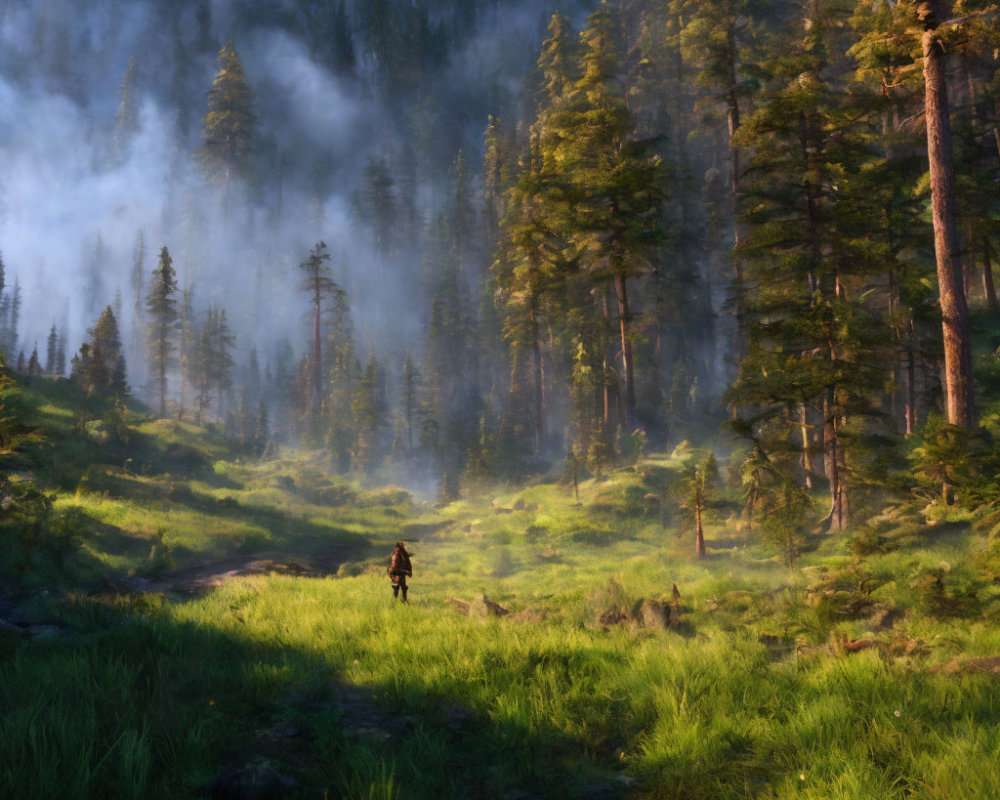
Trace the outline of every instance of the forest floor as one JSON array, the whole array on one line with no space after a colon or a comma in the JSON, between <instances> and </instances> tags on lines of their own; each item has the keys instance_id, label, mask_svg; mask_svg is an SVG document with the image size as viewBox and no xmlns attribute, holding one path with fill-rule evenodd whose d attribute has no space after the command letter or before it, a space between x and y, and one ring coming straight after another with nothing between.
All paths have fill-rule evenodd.
<instances>
[{"instance_id":1,"label":"forest floor","mask_svg":"<svg viewBox=\"0 0 1000 800\"><path fill-rule=\"evenodd\" d=\"M83 442L58 428L73 416L58 387L40 387L36 405L50 445L37 454L36 480L50 488L57 512L73 524L73 535L47 543L48 560L16 540L5 565L0 632L0 795L18 798L145 798L224 797L475 798L994 798L1000 795L1000 772L989 767L1000 755L1000 705L995 687L1000 661L1000 589L980 567L990 537L959 519L902 508L887 509L878 532L810 533L793 568L772 545L740 533L736 505L720 502L707 529L708 557L696 560L691 528L674 489L698 452L685 446L581 482L579 500L558 474L526 486L491 487L438 508L397 487L366 487L328 477L323 454L292 452L265 462L243 460L209 432L173 421L140 421L128 451L117 450L93 424ZM408 605L394 602L385 572L392 544L406 539L415 564Z\"/></svg>"}]
</instances>

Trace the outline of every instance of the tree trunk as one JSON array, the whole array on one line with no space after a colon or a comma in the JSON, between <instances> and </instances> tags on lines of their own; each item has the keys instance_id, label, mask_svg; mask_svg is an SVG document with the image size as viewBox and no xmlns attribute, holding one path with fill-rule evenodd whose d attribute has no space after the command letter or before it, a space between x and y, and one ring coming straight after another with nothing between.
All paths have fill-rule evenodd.
<instances>
[{"instance_id":1,"label":"tree trunk","mask_svg":"<svg viewBox=\"0 0 1000 800\"><path fill-rule=\"evenodd\" d=\"M636 426L636 402L634 380L634 371L631 342L628 331L631 316L627 290L627 282L625 276L618 273L615 277L615 288L618 305L619 317L619 327L624 377L625 381L624 408L624 413L626 432L631 432Z\"/></svg>"},{"instance_id":2,"label":"tree trunk","mask_svg":"<svg viewBox=\"0 0 1000 800\"><path fill-rule=\"evenodd\" d=\"M533 417L533 435L534 451L537 455L541 449L544 437L545 400L544 395L544 374L536 312L537 300L533 292L530 301L529 316L533 362Z\"/></svg>"},{"instance_id":3,"label":"tree trunk","mask_svg":"<svg viewBox=\"0 0 1000 800\"><path fill-rule=\"evenodd\" d=\"M997 296L992 269L991 252L991 246L988 241L984 241L983 250L984 265L983 270L983 281L984 293L990 310L994 312L998 310L998 303Z\"/></svg>"},{"instance_id":4,"label":"tree trunk","mask_svg":"<svg viewBox=\"0 0 1000 800\"><path fill-rule=\"evenodd\" d=\"M158 371L159 395L160 417L166 417L166 376L168 355L167 342L167 332L164 330L160 340L159 348Z\"/></svg>"},{"instance_id":5,"label":"tree trunk","mask_svg":"<svg viewBox=\"0 0 1000 800\"><path fill-rule=\"evenodd\" d=\"M741 240L738 216L739 181L739 151L735 142L735 136L740 124L740 115L736 66L737 55L734 23L730 22L727 29L727 59L728 63L727 90L727 111L728 143L730 166L730 188L733 207L733 239L734 249L739 246ZM733 259L734 278L733 295L733 307L737 325L737 348L742 348L742 343L739 338L743 333L745 317L743 277L744 265L741 257L737 256Z\"/></svg>"},{"instance_id":6,"label":"tree trunk","mask_svg":"<svg viewBox=\"0 0 1000 800\"><path fill-rule=\"evenodd\" d=\"M942 316L945 372L945 391L948 423L967 429L974 427L976 420L968 314L955 218L954 182L944 52L937 33L937 26L946 19L950 10L942 0L926 0L917 9L925 28L922 43L925 86L925 110L935 249Z\"/></svg>"},{"instance_id":7,"label":"tree trunk","mask_svg":"<svg viewBox=\"0 0 1000 800\"><path fill-rule=\"evenodd\" d=\"M836 427L836 419L833 409L833 388L827 388L824 392L823 408L824 422L824 466L829 485L831 498L830 529L834 531L842 531L846 523L843 504L844 496L840 476L839 438Z\"/></svg>"},{"instance_id":8,"label":"tree trunk","mask_svg":"<svg viewBox=\"0 0 1000 800\"><path fill-rule=\"evenodd\" d=\"M805 487L809 490L813 489L812 474L812 467L809 452L810 443L809 438L809 432L807 408L806 403L802 402L799 407L802 445L802 466L804 473Z\"/></svg>"},{"instance_id":9,"label":"tree trunk","mask_svg":"<svg viewBox=\"0 0 1000 800\"><path fill-rule=\"evenodd\" d=\"M915 382L916 378L914 348L915 344L912 340L912 332L907 347L907 357L906 370L907 378L905 412L905 432L908 437L915 432L916 424L915 404L916 400Z\"/></svg>"},{"instance_id":10,"label":"tree trunk","mask_svg":"<svg viewBox=\"0 0 1000 800\"><path fill-rule=\"evenodd\" d=\"M704 557L706 553L702 520L702 510L700 502L695 504L696 528L696 557L700 559Z\"/></svg>"},{"instance_id":11,"label":"tree trunk","mask_svg":"<svg viewBox=\"0 0 1000 800\"><path fill-rule=\"evenodd\" d=\"M321 403L321 347L320 328L321 306L318 290L315 297L314 319L314 335L310 368L309 402L308 407L309 415L314 418L318 415Z\"/></svg>"}]
</instances>

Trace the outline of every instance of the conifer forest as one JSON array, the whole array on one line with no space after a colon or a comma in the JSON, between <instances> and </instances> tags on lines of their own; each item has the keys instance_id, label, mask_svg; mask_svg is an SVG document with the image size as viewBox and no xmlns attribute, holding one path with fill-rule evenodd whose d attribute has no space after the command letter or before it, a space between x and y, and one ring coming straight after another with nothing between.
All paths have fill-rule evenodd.
<instances>
[{"instance_id":1,"label":"conifer forest","mask_svg":"<svg viewBox=\"0 0 1000 800\"><path fill-rule=\"evenodd\" d=\"M1000 305L993 269L1000 250L1000 5L992 0L5 0L0 3L0 798L463 798L934 800L1000 797Z\"/></svg>"}]
</instances>

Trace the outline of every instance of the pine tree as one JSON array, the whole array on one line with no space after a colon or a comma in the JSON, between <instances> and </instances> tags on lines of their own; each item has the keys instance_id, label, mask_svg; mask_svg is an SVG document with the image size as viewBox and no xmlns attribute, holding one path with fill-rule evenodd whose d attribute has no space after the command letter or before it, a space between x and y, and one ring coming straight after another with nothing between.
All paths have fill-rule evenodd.
<instances>
[{"instance_id":1,"label":"pine tree","mask_svg":"<svg viewBox=\"0 0 1000 800\"><path fill-rule=\"evenodd\" d=\"M38 355L37 344L33 349L28 361L27 368L27 373L29 378L37 376L41 374L41 364Z\"/></svg>"},{"instance_id":2,"label":"pine tree","mask_svg":"<svg viewBox=\"0 0 1000 800\"><path fill-rule=\"evenodd\" d=\"M566 109L552 117L540 143L542 158L555 160L568 175L570 183L566 198L571 209L568 238L578 254L581 266L600 291L610 290L617 305L617 340L623 385L624 424L629 432L637 425L630 281L651 268L663 236L659 225L664 198L661 162L648 141L637 139L622 79L623 61L615 15L604 7L592 15L581 37L583 48L581 76L567 87Z\"/></svg>"},{"instance_id":3,"label":"pine tree","mask_svg":"<svg viewBox=\"0 0 1000 800\"><path fill-rule=\"evenodd\" d=\"M64 329L60 331L56 349L55 360L55 375L64 376L66 372L66 344L68 336L66 330Z\"/></svg>"},{"instance_id":4,"label":"pine tree","mask_svg":"<svg viewBox=\"0 0 1000 800\"><path fill-rule=\"evenodd\" d=\"M374 354L370 355L352 402L352 410L358 434L354 460L355 467L362 472L369 472L377 466L383 454L383 446L382 439L387 419L388 405L384 372Z\"/></svg>"},{"instance_id":5,"label":"pine tree","mask_svg":"<svg viewBox=\"0 0 1000 800\"><path fill-rule=\"evenodd\" d=\"M365 171L364 214L372 229L374 251L378 260L379 279L385 279L387 264L396 251L397 241L397 202L393 178L388 163L383 159L370 159Z\"/></svg>"},{"instance_id":6,"label":"pine tree","mask_svg":"<svg viewBox=\"0 0 1000 800\"><path fill-rule=\"evenodd\" d=\"M20 316L23 299L21 286L19 278L15 278L14 287L9 300L9 310L7 314L7 327L4 333L4 348L7 353L12 353L18 348L19 336Z\"/></svg>"},{"instance_id":7,"label":"pine tree","mask_svg":"<svg viewBox=\"0 0 1000 800\"><path fill-rule=\"evenodd\" d=\"M130 56L126 72L120 88L121 98L116 120L114 144L114 162L120 164L125 161L131 141L139 130L139 122L138 105L136 95L136 61L134 56Z\"/></svg>"},{"instance_id":8,"label":"pine tree","mask_svg":"<svg viewBox=\"0 0 1000 800\"><path fill-rule=\"evenodd\" d=\"M146 339L149 350L149 359L158 392L160 416L166 416L167 375L173 364L173 355L176 349L175 339L177 316L177 284L176 275L168 249L165 245L161 248L157 267L153 270L152 280L147 297L146 309L149 320Z\"/></svg>"},{"instance_id":9,"label":"pine tree","mask_svg":"<svg viewBox=\"0 0 1000 800\"><path fill-rule=\"evenodd\" d=\"M140 229L137 234L133 265L132 279L134 291L132 317L132 344L131 355L134 359L133 363L138 361L142 346L142 333L144 326L144 316L145 294L144 290L145 270L145 241L144 232Z\"/></svg>"},{"instance_id":10,"label":"pine tree","mask_svg":"<svg viewBox=\"0 0 1000 800\"><path fill-rule=\"evenodd\" d=\"M217 392L217 400L220 417L225 414L224 401L226 392L230 389L234 360L232 355L236 340L230 328L225 309L219 309L215 314L215 320L212 332L212 360L211 367L214 385Z\"/></svg>"},{"instance_id":11,"label":"pine tree","mask_svg":"<svg viewBox=\"0 0 1000 800\"><path fill-rule=\"evenodd\" d=\"M128 393L125 362L121 349L121 343L118 325L112 308L108 305L102 313L95 325L89 332L90 340L82 345L79 352L73 359L71 377L87 394L96 394L104 396L122 396Z\"/></svg>"},{"instance_id":12,"label":"pine tree","mask_svg":"<svg viewBox=\"0 0 1000 800\"><path fill-rule=\"evenodd\" d=\"M181 291L181 298L179 316L179 361L181 373L179 399L179 413L182 418L185 413L186 405L185 385L192 384L191 377L192 367L191 363L195 337L193 314L193 289L190 285Z\"/></svg>"},{"instance_id":13,"label":"pine tree","mask_svg":"<svg viewBox=\"0 0 1000 800\"><path fill-rule=\"evenodd\" d=\"M355 450L358 433L353 414L352 405L360 378L361 369L355 354L352 319L346 293L338 290L333 297L333 323L327 340L329 390L325 410L328 421L327 437L334 466L338 472L345 473L351 468L352 455Z\"/></svg>"},{"instance_id":14,"label":"pine tree","mask_svg":"<svg viewBox=\"0 0 1000 800\"><path fill-rule=\"evenodd\" d=\"M921 38L925 89L925 112L935 250L938 278L939 299L942 315L946 411L949 423L967 429L975 428L976 416L972 368L971 338L961 255L961 247L956 226L954 174L944 46L939 27L951 16L950 0L923 0L918 7L918 16L924 30Z\"/></svg>"},{"instance_id":15,"label":"pine tree","mask_svg":"<svg viewBox=\"0 0 1000 800\"><path fill-rule=\"evenodd\" d=\"M704 558L706 554L704 534L704 522L715 500L716 486L719 477L717 463L713 453L710 453L693 466L692 474L684 481L685 496L682 507L691 513L695 527L695 554L697 558Z\"/></svg>"},{"instance_id":16,"label":"pine tree","mask_svg":"<svg viewBox=\"0 0 1000 800\"><path fill-rule=\"evenodd\" d=\"M401 392L401 408L406 431L407 454L412 453L414 446L414 421L418 411L418 405L421 382L420 372L414 363L411 354L407 351L402 371Z\"/></svg>"},{"instance_id":17,"label":"pine tree","mask_svg":"<svg viewBox=\"0 0 1000 800\"><path fill-rule=\"evenodd\" d=\"M203 143L201 149L202 163L208 175L228 187L235 181L249 177L251 163L250 159L257 139L254 98L237 51L230 40L218 53L219 68L207 97L207 111L202 122Z\"/></svg>"},{"instance_id":18,"label":"pine tree","mask_svg":"<svg viewBox=\"0 0 1000 800\"><path fill-rule=\"evenodd\" d=\"M188 380L195 392L196 416L196 424L201 425L210 402L213 380L211 369L212 359L213 336L212 329L214 313L214 309L210 308L205 320L191 343L187 361L187 370Z\"/></svg>"},{"instance_id":19,"label":"pine tree","mask_svg":"<svg viewBox=\"0 0 1000 800\"><path fill-rule=\"evenodd\" d=\"M211 403L212 392L216 392L218 418L225 419L224 396L231 386L231 379L234 362L232 354L236 339L230 330L225 310L210 305L200 329L192 333L187 362L189 380L196 393L196 421L200 426ZM243 423L249 419L249 403L241 397L243 404ZM239 429L245 431L247 425L243 424Z\"/></svg>"},{"instance_id":20,"label":"pine tree","mask_svg":"<svg viewBox=\"0 0 1000 800\"><path fill-rule=\"evenodd\" d=\"M107 273L107 251L100 232L96 237L92 251L87 259L84 277L85 283L84 289L85 309L87 313L95 315L99 314L100 306L107 300L104 285L104 277Z\"/></svg>"},{"instance_id":21,"label":"pine tree","mask_svg":"<svg viewBox=\"0 0 1000 800\"><path fill-rule=\"evenodd\" d=\"M267 407L263 398L259 399L254 417L254 429L253 438L258 455L262 455L266 452L270 435L270 425Z\"/></svg>"},{"instance_id":22,"label":"pine tree","mask_svg":"<svg viewBox=\"0 0 1000 800\"><path fill-rule=\"evenodd\" d=\"M743 172L741 161L741 143L738 134L742 119L741 100L753 89L753 81L746 76L757 72L753 50L762 19L765 4L758 0L681 0L675 5L684 22L680 35L682 52L698 70L697 81L710 92L711 101L724 109L728 158L729 217L732 221L732 242L734 248L739 248L742 239L737 211L741 194L740 184ZM733 271L732 302L738 330L743 326L743 261L737 253L732 259Z\"/></svg>"},{"instance_id":23,"label":"pine tree","mask_svg":"<svg viewBox=\"0 0 1000 800\"><path fill-rule=\"evenodd\" d=\"M734 404L752 408L751 437L773 457L799 451L799 463L808 481L811 444L805 434L810 416L817 420L823 435L819 446L831 498L830 527L841 531L847 524L848 477L845 438L848 419L862 419L873 412L876 391L883 385L889 344L887 333L861 291L882 268L881 252L869 246L870 220L881 216L872 203L878 199L860 179L868 154L853 113L829 84L841 66L827 57L837 49L844 14L832 4L815 4L803 11L802 34L790 36L769 66L774 73L761 107L746 118L736 139L755 143L754 157L743 188L742 218L749 230L737 256L747 259L746 333L749 343L730 396ZM790 463L782 466L789 477L797 468Z\"/></svg>"},{"instance_id":24,"label":"pine tree","mask_svg":"<svg viewBox=\"0 0 1000 800\"><path fill-rule=\"evenodd\" d=\"M324 392L321 322L324 300L329 297L338 295L341 291L334 280L327 264L331 259L325 242L320 241L299 266L305 276L300 286L301 290L308 294L313 312L313 339L309 364L305 411L308 418L315 419L319 414Z\"/></svg>"},{"instance_id":25,"label":"pine tree","mask_svg":"<svg viewBox=\"0 0 1000 800\"><path fill-rule=\"evenodd\" d=\"M58 341L59 339L55 323L53 323L47 338L47 342L45 368L45 372L50 375L57 374L56 369L57 361Z\"/></svg>"}]
</instances>

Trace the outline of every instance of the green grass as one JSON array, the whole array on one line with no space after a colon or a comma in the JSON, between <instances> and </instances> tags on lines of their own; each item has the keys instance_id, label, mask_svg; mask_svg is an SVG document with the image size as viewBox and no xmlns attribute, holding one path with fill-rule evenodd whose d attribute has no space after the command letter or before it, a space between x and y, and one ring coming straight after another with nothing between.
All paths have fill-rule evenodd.
<instances>
[{"instance_id":1,"label":"green grass","mask_svg":"<svg viewBox=\"0 0 1000 800\"><path fill-rule=\"evenodd\" d=\"M795 570L784 566L779 553L739 535L733 510L724 506L706 530L708 558L693 559L693 536L673 502L661 505L662 487L675 481L689 453L658 456L581 485L579 505L566 483L549 482L473 495L436 510L394 488L371 489L327 477L323 454L292 453L264 463L249 463L209 433L171 421L141 422L131 468L123 470L116 446L72 437L57 425L72 425L65 386L33 388L51 444L35 475L54 494L56 511L79 524L73 552L26 583L59 580L82 588L69 594L38 595L22 610L35 621L61 620L71 635L27 641L0 631L0 796L20 798L185 798L227 769L267 763L300 782L303 797L395 798L610 797L651 798L992 798L1000 796L1000 701L993 676L952 669L963 658L1000 656L1000 589L977 571L976 556L990 541L961 522L893 529L885 551L857 558L847 535L813 536ZM206 597L185 602L91 591L97 578L192 564L232 555L328 558L336 577L240 577ZM675 582L681 594L679 632L637 623L600 624L608 609L636 609L643 599L669 600ZM415 567L410 606L394 604L384 570L393 541L408 539ZM499 620L480 611L483 594L513 612ZM864 637L879 647L848 654L845 643ZM452 600L469 603L470 616L458 613ZM272 735L292 725L295 736Z\"/></svg>"},{"instance_id":2,"label":"green grass","mask_svg":"<svg viewBox=\"0 0 1000 800\"><path fill-rule=\"evenodd\" d=\"M82 601L66 613L122 622L79 642L24 646L4 666L1 688L3 779L13 797L52 797L54 764L69 797L184 797L226 764L261 758L260 729L290 721L302 731L291 750L276 757L305 784L350 797L497 797L516 791L543 796L570 796L624 773L641 781L635 797L727 798L800 796L822 798L996 797L997 772L969 766L996 763L1000 706L993 676L950 676L928 672L925 663L886 659L876 654L777 656L749 632L700 631L694 638L552 620L532 622L461 616L427 597L407 607L394 605L381 575L344 579L257 578L238 581L197 602L110 609ZM347 731L332 699L340 685L362 687L374 708L411 723L388 740ZM969 626L963 635L1000 646L995 630L980 623ZM445 726L454 705L468 711L466 730L459 736Z\"/></svg>"}]
</instances>

